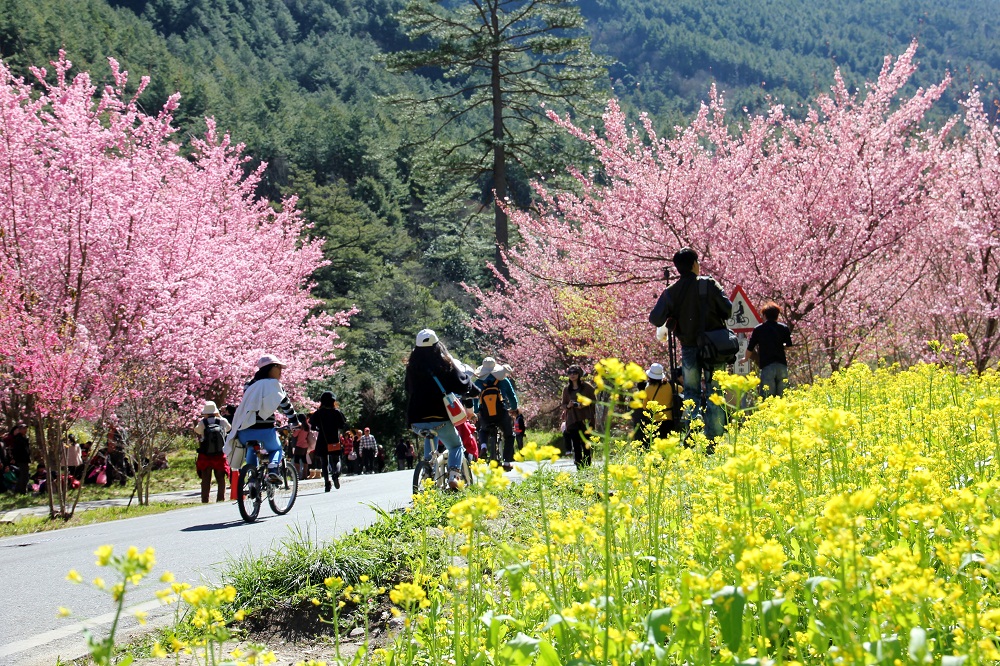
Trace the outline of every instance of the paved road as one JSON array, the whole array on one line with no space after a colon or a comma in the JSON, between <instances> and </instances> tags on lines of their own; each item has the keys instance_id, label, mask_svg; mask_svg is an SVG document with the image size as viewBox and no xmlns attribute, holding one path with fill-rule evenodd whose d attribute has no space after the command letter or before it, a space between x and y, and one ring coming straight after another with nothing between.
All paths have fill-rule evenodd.
<instances>
[{"instance_id":1,"label":"paved road","mask_svg":"<svg viewBox=\"0 0 1000 666\"><path fill-rule=\"evenodd\" d=\"M107 631L111 619L112 599L87 585L72 585L64 579L69 569L77 569L87 581L101 575L111 580L110 572L95 565L94 551L101 545L111 544L121 551L133 544L141 549L151 546L156 549L156 575L128 593L126 605L148 611L151 618L165 620L173 610L159 606L154 592L164 586L158 582L159 573L170 569L180 581L218 583L228 560L249 553L262 554L297 530L324 541L376 521L377 514L367 503L388 510L409 505L411 471L344 478L342 488L325 494L321 482L303 484L294 509L286 516L275 516L265 502L255 524L243 524L234 502L202 505L149 516L18 537L0 539L0 655L0 665L27 666L56 663L56 657L75 658L83 652L83 627L94 626L97 633ZM72 609L74 617L66 619L55 617L59 605ZM127 632L137 629L131 616L123 628Z\"/></svg>"},{"instance_id":2,"label":"paved road","mask_svg":"<svg viewBox=\"0 0 1000 666\"><path fill-rule=\"evenodd\" d=\"M129 609L149 612L151 624L168 622L174 607L162 607L155 598L160 573L169 569L181 582L218 584L228 560L248 554L262 555L293 534L309 534L314 541L326 541L351 530L375 522L377 514L370 504L386 511L409 505L412 472L406 470L376 475L345 477L341 489L324 494L321 480L301 484L299 497L290 514L276 517L264 503L258 522L249 525L241 521L235 502L204 505L148 516L0 540L0 666L52 666L60 656L64 661L84 655L83 629L91 626L99 636L107 631L113 618L111 598L86 585L73 585L64 579L69 569L77 569L86 581L102 575L111 580L110 572L95 565L94 551L101 545L113 544L119 552L131 545L156 548L157 564L151 579L129 591L126 602ZM142 631L128 612L118 635ZM73 618L56 618L59 605L73 610ZM559 469L573 469L573 462L564 458L553 465ZM516 481L520 476L514 471L507 475Z\"/></svg>"}]
</instances>

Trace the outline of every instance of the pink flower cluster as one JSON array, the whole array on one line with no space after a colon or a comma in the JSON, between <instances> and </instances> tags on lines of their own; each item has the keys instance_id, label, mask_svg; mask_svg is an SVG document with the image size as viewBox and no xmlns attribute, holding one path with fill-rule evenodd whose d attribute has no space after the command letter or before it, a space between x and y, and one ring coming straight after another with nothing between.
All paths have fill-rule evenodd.
<instances>
[{"instance_id":1,"label":"pink flower cluster","mask_svg":"<svg viewBox=\"0 0 1000 666\"><path fill-rule=\"evenodd\" d=\"M573 172L576 188L556 192L541 183L535 187L541 204L531 213L511 213L524 241L509 251L511 280L482 300L476 326L499 333L510 343L501 353L534 385L551 385L560 363L614 356L644 362L665 360L665 348L655 340L646 316L664 285L660 274L678 248L689 245L700 253L703 272L718 278L729 291L740 284L755 302L773 299L780 304L800 346L796 360L814 376L856 360L888 357L906 362L921 357L927 340L960 332L970 335L972 352L980 369L996 361L1000 340L1000 128L990 122L975 91L967 99L964 116L931 128L925 117L950 82L902 95L915 68L915 43L899 59L886 58L881 75L862 92L850 90L838 72L831 92L793 115L777 104L765 115L733 120L716 91L691 124L675 128L669 139L658 136L647 118L632 126L614 100L607 105L603 134L575 126L569 119L551 115L553 120L591 147L600 164L599 172Z\"/></svg>"},{"instance_id":2,"label":"pink flower cluster","mask_svg":"<svg viewBox=\"0 0 1000 666\"><path fill-rule=\"evenodd\" d=\"M261 353L274 353L290 361L284 380L292 386L336 371L337 326L347 326L351 312L322 313L321 303L310 295L310 275L323 263L320 241L307 239L306 226L290 199L275 207L253 195L260 173L245 176L240 151L209 122L207 136L183 147L173 140L172 114L179 102L175 95L157 115L146 115L135 102L147 79L134 94L126 94L127 74L111 61L115 84L99 92L85 72L70 78L71 64L62 53L52 72L35 70L39 82L34 88L0 66L0 396L27 406L33 417L67 420L108 415L121 400L155 390L182 413L204 399L235 399Z\"/></svg>"}]
</instances>

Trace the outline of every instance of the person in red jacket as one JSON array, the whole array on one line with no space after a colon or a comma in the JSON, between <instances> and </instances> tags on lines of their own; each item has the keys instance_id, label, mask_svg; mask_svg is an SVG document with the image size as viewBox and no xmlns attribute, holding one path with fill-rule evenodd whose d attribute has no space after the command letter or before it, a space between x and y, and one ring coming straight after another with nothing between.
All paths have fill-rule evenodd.
<instances>
[{"instance_id":1,"label":"person in red jacket","mask_svg":"<svg viewBox=\"0 0 1000 666\"><path fill-rule=\"evenodd\" d=\"M470 461L478 460L479 456L479 447L476 429L473 423L474 416L471 408L467 408L466 412L470 415L467 420L455 426L456 430L461 438L463 446Z\"/></svg>"}]
</instances>

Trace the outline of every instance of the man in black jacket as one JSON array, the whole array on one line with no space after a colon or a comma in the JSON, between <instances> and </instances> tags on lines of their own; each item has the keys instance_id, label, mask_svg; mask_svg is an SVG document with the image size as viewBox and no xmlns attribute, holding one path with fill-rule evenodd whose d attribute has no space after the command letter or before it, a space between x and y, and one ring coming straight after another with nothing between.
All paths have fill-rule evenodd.
<instances>
[{"instance_id":1,"label":"man in black jacket","mask_svg":"<svg viewBox=\"0 0 1000 666\"><path fill-rule=\"evenodd\" d=\"M712 377L714 371L725 368L723 364L703 364L698 355L698 337L701 332L723 328L732 313L732 304L717 281L707 276L699 276L700 270L697 253L693 249L685 247L674 254L673 263L679 274L679 279L664 290L649 316L649 322L659 327L665 325L674 332L681 345L681 362L683 377L683 399L694 401L694 410L686 416L688 422L696 418L703 419L705 436L711 441L722 435L723 415L721 408L706 398L718 388Z\"/></svg>"}]
</instances>

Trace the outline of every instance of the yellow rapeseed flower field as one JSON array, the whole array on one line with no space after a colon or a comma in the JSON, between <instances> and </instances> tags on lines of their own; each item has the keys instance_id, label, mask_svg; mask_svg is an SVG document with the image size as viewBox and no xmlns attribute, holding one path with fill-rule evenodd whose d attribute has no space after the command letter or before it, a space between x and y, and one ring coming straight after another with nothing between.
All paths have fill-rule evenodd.
<instances>
[{"instance_id":1,"label":"yellow rapeseed flower field","mask_svg":"<svg viewBox=\"0 0 1000 666\"><path fill-rule=\"evenodd\" d=\"M672 439L638 443L613 437L634 396L636 368L610 359L598 365L596 381L610 412L594 454L607 462L575 477L540 470L515 490L491 492L476 486L450 512L458 570L453 563L445 580L426 578L424 606L392 646L375 654L386 664L453 663L566 665L572 664L992 664L1000 660L1000 519L1000 376L967 374L929 364L905 370L854 366L814 385L794 390L733 421L712 457ZM727 383L741 391L753 390L753 382L732 377ZM549 459L535 445L528 444L525 459ZM507 533L496 534L498 520L505 522Z\"/></svg>"}]
</instances>

